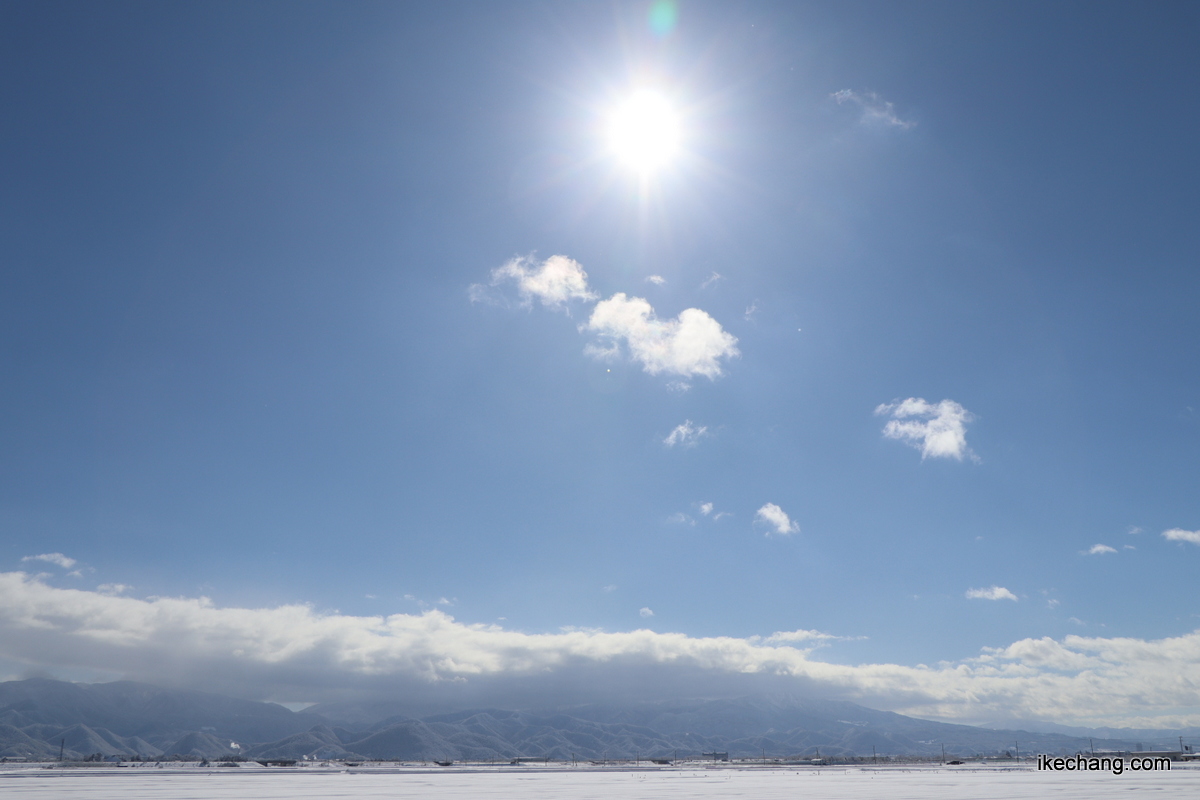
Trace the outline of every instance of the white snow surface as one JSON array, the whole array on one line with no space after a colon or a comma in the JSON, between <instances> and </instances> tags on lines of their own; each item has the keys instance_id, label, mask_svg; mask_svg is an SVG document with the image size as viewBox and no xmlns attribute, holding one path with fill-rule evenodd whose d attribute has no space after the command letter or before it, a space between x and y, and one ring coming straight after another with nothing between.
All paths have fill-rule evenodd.
<instances>
[{"instance_id":1,"label":"white snow surface","mask_svg":"<svg viewBox=\"0 0 1200 800\"><path fill-rule=\"evenodd\" d=\"M659 770L549 770L394 769L390 770L300 769L47 769L31 766L0 771L0 794L7 800L330 800L341 798L360 800L419 798L433 800L553 800L711 798L858 800L881 798L888 800L986 800L1052 798L1059 800L1096 800L1127 798L1149 790L1160 798L1200 798L1200 769L1175 766L1169 773L1048 773L1025 768L880 767L876 768L667 768Z\"/></svg>"}]
</instances>

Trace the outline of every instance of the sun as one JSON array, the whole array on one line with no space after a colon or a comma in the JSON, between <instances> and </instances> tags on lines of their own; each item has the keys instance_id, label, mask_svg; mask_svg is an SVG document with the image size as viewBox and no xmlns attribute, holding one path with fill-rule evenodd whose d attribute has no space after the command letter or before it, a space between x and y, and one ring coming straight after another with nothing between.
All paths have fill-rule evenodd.
<instances>
[{"instance_id":1,"label":"sun","mask_svg":"<svg viewBox=\"0 0 1200 800\"><path fill-rule=\"evenodd\" d=\"M643 89L635 92L613 110L609 119L608 133L610 150L620 160L639 173L646 174L662 168L680 153L681 127L678 113L666 97L651 89Z\"/></svg>"}]
</instances>

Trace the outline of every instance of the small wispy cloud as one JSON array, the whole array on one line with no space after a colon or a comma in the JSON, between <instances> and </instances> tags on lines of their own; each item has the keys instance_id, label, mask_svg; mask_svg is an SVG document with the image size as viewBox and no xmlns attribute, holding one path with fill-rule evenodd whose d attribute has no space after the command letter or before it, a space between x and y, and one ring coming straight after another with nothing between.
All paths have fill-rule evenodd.
<instances>
[{"instance_id":1,"label":"small wispy cloud","mask_svg":"<svg viewBox=\"0 0 1200 800\"><path fill-rule=\"evenodd\" d=\"M669 447L681 446L686 447L694 447L700 439L708 434L707 426L695 426L690 419L685 421L677 426L663 439L663 443Z\"/></svg>"},{"instance_id":2,"label":"small wispy cloud","mask_svg":"<svg viewBox=\"0 0 1200 800\"><path fill-rule=\"evenodd\" d=\"M755 300L745 309L744 318L748 321L752 321L754 317L758 312L757 300Z\"/></svg>"},{"instance_id":3,"label":"small wispy cloud","mask_svg":"<svg viewBox=\"0 0 1200 800\"><path fill-rule=\"evenodd\" d=\"M96 591L102 594L110 596L115 596L123 594L133 589L132 586L120 583L106 583L97 586Z\"/></svg>"},{"instance_id":4,"label":"small wispy cloud","mask_svg":"<svg viewBox=\"0 0 1200 800\"><path fill-rule=\"evenodd\" d=\"M1116 549L1108 545L1097 543L1084 553L1088 555L1097 555L1118 553Z\"/></svg>"},{"instance_id":5,"label":"small wispy cloud","mask_svg":"<svg viewBox=\"0 0 1200 800\"><path fill-rule=\"evenodd\" d=\"M666 522L669 524L681 524L693 526L695 525L695 520L690 516L682 512L677 512L667 517Z\"/></svg>"},{"instance_id":6,"label":"small wispy cloud","mask_svg":"<svg viewBox=\"0 0 1200 800\"><path fill-rule=\"evenodd\" d=\"M654 616L654 612L650 608L646 607L642 607L639 611L639 615L643 618L648 618Z\"/></svg>"},{"instance_id":7,"label":"small wispy cloud","mask_svg":"<svg viewBox=\"0 0 1200 800\"><path fill-rule=\"evenodd\" d=\"M1127 530L1127 535L1140 535L1143 531L1142 527L1136 526L1130 526Z\"/></svg>"},{"instance_id":8,"label":"small wispy cloud","mask_svg":"<svg viewBox=\"0 0 1200 800\"><path fill-rule=\"evenodd\" d=\"M902 119L896 114L894 104L885 100L874 92L857 92L848 89L844 89L829 95L840 105L850 103L858 106L862 112L860 119L861 124L878 125L906 130L916 127L916 122Z\"/></svg>"},{"instance_id":9,"label":"small wispy cloud","mask_svg":"<svg viewBox=\"0 0 1200 800\"><path fill-rule=\"evenodd\" d=\"M584 350L591 356L604 359L620 356L622 343L627 346L632 357L650 374L668 373L686 378L700 375L713 379L723 374L720 360L738 356L737 339L723 329L719 323L704 311L696 308L685 309L674 319L659 319L649 302L641 298L618 293L596 305L587 323L580 328L598 334L607 344L589 346Z\"/></svg>"},{"instance_id":10,"label":"small wispy cloud","mask_svg":"<svg viewBox=\"0 0 1200 800\"><path fill-rule=\"evenodd\" d=\"M75 559L68 557L61 553L56 552L22 557L22 562L38 561L53 564L65 569L69 569L75 566L77 562Z\"/></svg>"},{"instance_id":11,"label":"small wispy cloud","mask_svg":"<svg viewBox=\"0 0 1200 800\"><path fill-rule=\"evenodd\" d=\"M1189 542L1193 544L1200 545L1200 530L1195 531L1191 531L1175 528L1163 532L1162 536L1169 541Z\"/></svg>"},{"instance_id":12,"label":"small wispy cloud","mask_svg":"<svg viewBox=\"0 0 1200 800\"><path fill-rule=\"evenodd\" d=\"M754 521L768 525L767 537L774 534L784 536L799 532L799 525L791 520L787 513L778 505L768 502L757 510Z\"/></svg>"},{"instance_id":13,"label":"small wispy cloud","mask_svg":"<svg viewBox=\"0 0 1200 800\"><path fill-rule=\"evenodd\" d=\"M714 270L707 279L700 284L700 289L706 289L711 286L714 285L723 280L723 276L715 271Z\"/></svg>"},{"instance_id":14,"label":"small wispy cloud","mask_svg":"<svg viewBox=\"0 0 1200 800\"><path fill-rule=\"evenodd\" d=\"M505 283L515 283L521 298L521 306L530 307L535 297L543 306L563 309L570 300L594 300L598 296L588 288L586 273L580 264L567 256L554 255L539 263L533 256L515 257L491 272L490 287L497 287ZM468 290L472 302L498 302L483 284L472 284Z\"/></svg>"},{"instance_id":15,"label":"small wispy cloud","mask_svg":"<svg viewBox=\"0 0 1200 800\"><path fill-rule=\"evenodd\" d=\"M659 286L663 285L667 282L662 276L658 275L650 275L645 278L645 281Z\"/></svg>"},{"instance_id":16,"label":"small wispy cloud","mask_svg":"<svg viewBox=\"0 0 1200 800\"><path fill-rule=\"evenodd\" d=\"M813 630L798 629L793 631L783 631L775 632L769 636L760 638L756 637L749 637L753 640L768 645L790 645L807 643L822 644L837 641L848 641L865 639L867 637L840 636Z\"/></svg>"},{"instance_id":17,"label":"small wispy cloud","mask_svg":"<svg viewBox=\"0 0 1200 800\"><path fill-rule=\"evenodd\" d=\"M615 592L619 587L615 584L609 584L602 587L600 590L606 593L610 593Z\"/></svg>"},{"instance_id":18,"label":"small wispy cloud","mask_svg":"<svg viewBox=\"0 0 1200 800\"><path fill-rule=\"evenodd\" d=\"M700 504L699 508L702 515L707 516L711 514L713 510L714 506L712 502L705 502Z\"/></svg>"},{"instance_id":19,"label":"small wispy cloud","mask_svg":"<svg viewBox=\"0 0 1200 800\"><path fill-rule=\"evenodd\" d=\"M904 400L878 406L875 410L876 415L892 417L883 430L884 437L901 441L921 451L923 459L930 457L954 458L961 461L966 455L976 462L980 461L966 444L966 426L975 416L954 400L945 399L935 404L920 398L911 397Z\"/></svg>"},{"instance_id":20,"label":"small wispy cloud","mask_svg":"<svg viewBox=\"0 0 1200 800\"><path fill-rule=\"evenodd\" d=\"M1006 588L994 585L990 587L977 589L973 588L968 590L964 595L969 599L1002 600L1008 600L1017 601L1018 597Z\"/></svg>"}]
</instances>

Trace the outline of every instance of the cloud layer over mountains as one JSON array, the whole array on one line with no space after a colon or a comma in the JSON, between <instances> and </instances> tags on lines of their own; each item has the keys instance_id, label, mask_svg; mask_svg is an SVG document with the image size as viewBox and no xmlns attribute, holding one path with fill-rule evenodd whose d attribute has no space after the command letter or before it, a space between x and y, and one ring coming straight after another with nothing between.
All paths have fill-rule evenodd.
<instances>
[{"instance_id":1,"label":"cloud layer over mountains","mask_svg":"<svg viewBox=\"0 0 1200 800\"><path fill-rule=\"evenodd\" d=\"M1200 657L1200 631L1157 641L1121 638L1026 639L957 663L913 667L891 664L841 665L815 660L811 650L824 641L820 635L775 635L764 638L698 637L647 630L614 633L582 629L532 635L491 625L460 623L442 611L369 617L317 613L305 605L255 609L218 607L206 598L137 598L55 587L23 572L0 573L0 657L33 665L54 665L285 702L310 702L373 696L419 687L431 710L484 705L525 708L531 703L577 703L684 696L727 696L759 690L814 691L904 713L953 720L1044 719L1067 723L1181 727L1200 721L1200 690L1188 676Z\"/></svg>"}]
</instances>

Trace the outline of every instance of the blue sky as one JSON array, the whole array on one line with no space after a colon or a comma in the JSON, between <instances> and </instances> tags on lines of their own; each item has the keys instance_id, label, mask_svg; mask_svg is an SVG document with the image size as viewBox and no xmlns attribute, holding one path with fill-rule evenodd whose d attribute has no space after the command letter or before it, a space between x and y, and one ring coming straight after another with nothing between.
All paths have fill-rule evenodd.
<instances>
[{"instance_id":1,"label":"blue sky","mask_svg":"<svg viewBox=\"0 0 1200 800\"><path fill-rule=\"evenodd\" d=\"M739 674L773 675L781 686L949 720L1200 724L1200 694L1154 671L1200 659L1194 587L1200 560L1200 361L1195 46L1200 16L1186 3L677 3L652 26L651 3L207 4L0 4L0 305L0 557L5 603L2 673L162 679L168 652L245 676L217 688L292 703L461 678L497 687L553 672L564 686L621 659L668 679L678 667L705 676L705 692L742 691ZM633 169L607 137L615 108L647 87L671 110L680 145L661 166ZM255 655L239 640L276 643ZM506 661L496 651L544 654Z\"/></svg>"}]
</instances>

